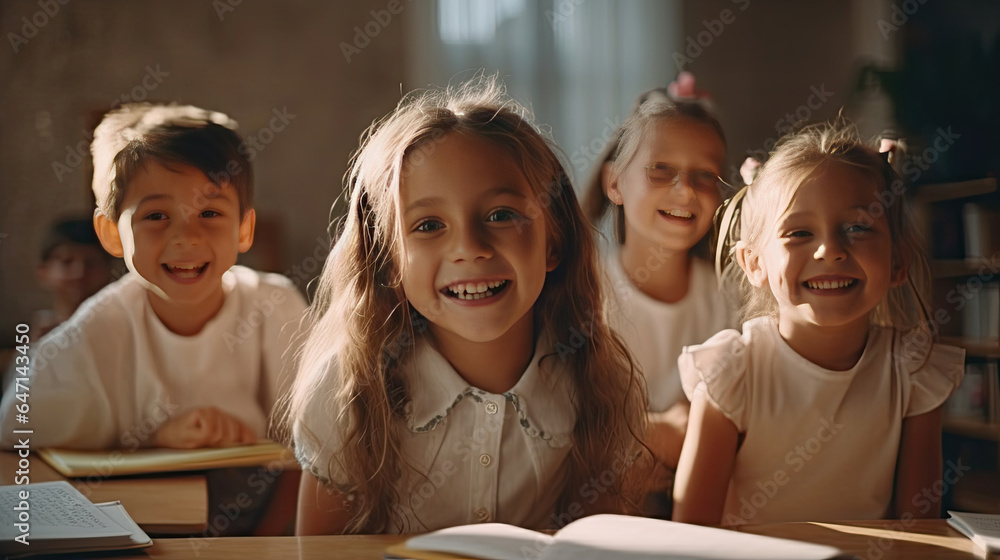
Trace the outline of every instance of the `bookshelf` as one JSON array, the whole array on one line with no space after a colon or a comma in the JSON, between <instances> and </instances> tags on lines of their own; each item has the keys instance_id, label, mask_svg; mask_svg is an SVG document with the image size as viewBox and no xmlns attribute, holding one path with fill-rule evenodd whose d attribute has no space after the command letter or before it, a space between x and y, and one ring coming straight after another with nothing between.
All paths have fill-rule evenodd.
<instances>
[{"instance_id":1,"label":"bookshelf","mask_svg":"<svg viewBox=\"0 0 1000 560\"><path fill-rule=\"evenodd\" d=\"M1000 364L1000 252L1000 191L996 177L969 181L923 185L918 188L915 198L918 217L928 246L932 288L931 318L942 343L961 347L966 350L966 375L963 383L946 404L943 425L945 458L972 466L973 470L955 483L946 497L945 508L1000 514Z\"/></svg>"}]
</instances>

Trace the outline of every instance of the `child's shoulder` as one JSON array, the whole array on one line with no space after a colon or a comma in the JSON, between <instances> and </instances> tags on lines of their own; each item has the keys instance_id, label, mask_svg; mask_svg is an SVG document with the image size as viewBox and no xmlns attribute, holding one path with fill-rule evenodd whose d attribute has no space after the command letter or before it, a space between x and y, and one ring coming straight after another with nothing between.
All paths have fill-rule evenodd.
<instances>
[{"instance_id":1,"label":"child's shoulder","mask_svg":"<svg viewBox=\"0 0 1000 560\"><path fill-rule=\"evenodd\" d=\"M231 279L234 284L245 290L254 290L271 288L285 290L296 290L295 286L290 279L283 275L276 273L259 271L242 265L234 265L226 272L225 276Z\"/></svg>"},{"instance_id":2,"label":"child's shoulder","mask_svg":"<svg viewBox=\"0 0 1000 560\"><path fill-rule=\"evenodd\" d=\"M69 319L56 329L69 328L76 330L85 329L102 329L109 323L119 323L123 317L134 314L140 307L146 292L135 274L130 273L109 284L83 302Z\"/></svg>"},{"instance_id":3,"label":"child's shoulder","mask_svg":"<svg viewBox=\"0 0 1000 560\"><path fill-rule=\"evenodd\" d=\"M755 348L765 346L774 346L775 340L779 338L776 320L772 317L758 317L744 322L741 330L730 328L720 330L702 344L691 347L693 349L700 349L716 347L733 350Z\"/></svg>"},{"instance_id":4,"label":"child's shoulder","mask_svg":"<svg viewBox=\"0 0 1000 560\"><path fill-rule=\"evenodd\" d=\"M906 416L913 416L927 412L940 406L948 396L952 394L961 382L965 372L965 350L958 347L934 342L930 331L925 328L918 328L906 332L890 329L885 329L892 341L892 353L895 375L909 395L906 407Z\"/></svg>"},{"instance_id":5,"label":"child's shoulder","mask_svg":"<svg viewBox=\"0 0 1000 560\"><path fill-rule=\"evenodd\" d=\"M907 331L885 328L885 336L892 338L892 352L894 361L897 367L901 372L912 375L927 371L964 372L965 349L959 347L935 342L929 330L922 328L915 328Z\"/></svg>"},{"instance_id":6,"label":"child's shoulder","mask_svg":"<svg viewBox=\"0 0 1000 560\"><path fill-rule=\"evenodd\" d=\"M145 290L132 273L126 275L106 286L82 303L70 318L58 325L42 337L35 348L36 358L34 365L38 367L52 360L72 362L78 358L77 354L89 352L93 348L107 348L108 342L118 339L117 334L128 336L137 329L142 328L141 319Z\"/></svg>"},{"instance_id":7,"label":"child's shoulder","mask_svg":"<svg viewBox=\"0 0 1000 560\"><path fill-rule=\"evenodd\" d=\"M751 355L772 356L779 352L776 342L777 328L774 319L769 317L762 317L744 322L742 332L735 329L722 329L701 344L683 347L680 361L681 369L701 370L717 372L737 370L743 372L747 369L751 361Z\"/></svg>"},{"instance_id":8,"label":"child's shoulder","mask_svg":"<svg viewBox=\"0 0 1000 560\"><path fill-rule=\"evenodd\" d=\"M279 306L304 307L305 301L302 295L290 279L281 274L259 271L240 265L235 265L226 272L223 281L228 283L243 296L251 300L263 300Z\"/></svg>"}]
</instances>

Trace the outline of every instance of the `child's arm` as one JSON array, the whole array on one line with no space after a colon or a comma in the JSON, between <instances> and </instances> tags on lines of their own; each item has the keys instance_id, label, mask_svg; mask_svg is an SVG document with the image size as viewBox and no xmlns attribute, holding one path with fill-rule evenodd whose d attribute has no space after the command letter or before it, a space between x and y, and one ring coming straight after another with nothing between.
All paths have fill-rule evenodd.
<instances>
[{"instance_id":1,"label":"child's arm","mask_svg":"<svg viewBox=\"0 0 1000 560\"><path fill-rule=\"evenodd\" d=\"M293 524L296 515L298 490L302 472L295 470L284 470L276 479L272 495L263 515L254 530L254 536L285 536L289 529L294 529Z\"/></svg>"},{"instance_id":2,"label":"child's arm","mask_svg":"<svg viewBox=\"0 0 1000 560\"><path fill-rule=\"evenodd\" d=\"M258 440L252 430L240 420L214 407L205 407L192 410L168 420L158 429L153 438L153 445L157 447L188 449L207 447L222 447L254 443Z\"/></svg>"},{"instance_id":3,"label":"child's arm","mask_svg":"<svg viewBox=\"0 0 1000 560\"><path fill-rule=\"evenodd\" d=\"M659 462L674 470L677 467L683 444L687 426L690 404L685 400L676 404L664 412L648 412L648 419L647 442Z\"/></svg>"},{"instance_id":4,"label":"child's arm","mask_svg":"<svg viewBox=\"0 0 1000 560\"><path fill-rule=\"evenodd\" d=\"M930 500L926 494L942 477L941 421L942 411L940 406L929 412L904 419L897 462L894 493L894 510L891 515L894 519L908 513L916 518L941 518L941 504L936 494Z\"/></svg>"},{"instance_id":5,"label":"child's arm","mask_svg":"<svg viewBox=\"0 0 1000 560\"><path fill-rule=\"evenodd\" d=\"M346 505L344 495L339 492L328 490L313 474L303 470L299 487L297 517L295 534L299 536L310 535L335 535L343 533L352 516Z\"/></svg>"},{"instance_id":6,"label":"child's arm","mask_svg":"<svg viewBox=\"0 0 1000 560\"><path fill-rule=\"evenodd\" d=\"M738 439L738 429L708 398L704 386L699 386L694 393L689 416L687 435L684 441L675 479L674 492L673 521L711 525L718 525L721 520L734 463Z\"/></svg>"}]
</instances>

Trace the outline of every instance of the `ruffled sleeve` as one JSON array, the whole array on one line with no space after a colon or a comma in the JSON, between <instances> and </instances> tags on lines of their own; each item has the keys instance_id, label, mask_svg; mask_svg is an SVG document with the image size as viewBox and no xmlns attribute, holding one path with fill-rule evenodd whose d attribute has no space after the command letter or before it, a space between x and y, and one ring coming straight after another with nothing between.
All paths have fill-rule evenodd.
<instances>
[{"instance_id":1,"label":"ruffled sleeve","mask_svg":"<svg viewBox=\"0 0 1000 560\"><path fill-rule=\"evenodd\" d=\"M732 421L740 432L744 432L746 428L746 392L747 350L745 342L738 331L730 329L717 333L703 344L685 347L678 359L678 363L682 385L686 396L691 400L697 388L703 385L709 398L727 418Z\"/></svg>"},{"instance_id":2,"label":"ruffled sleeve","mask_svg":"<svg viewBox=\"0 0 1000 560\"><path fill-rule=\"evenodd\" d=\"M931 411L943 404L961 382L964 375L965 350L954 346L932 343L929 334L926 330L916 330L906 333L896 333L896 361L903 378L903 385L908 392L907 404L904 417L916 416Z\"/></svg>"},{"instance_id":3,"label":"ruffled sleeve","mask_svg":"<svg viewBox=\"0 0 1000 560\"><path fill-rule=\"evenodd\" d=\"M303 470L309 472L325 485L339 489L345 488L347 481L345 471L338 455L344 440L342 429L338 422L337 410L333 405L332 392L329 387L321 386L312 391L310 397L292 423L292 431L295 455ZM325 379L328 383L335 372L327 372ZM336 368L331 365L331 370Z\"/></svg>"}]
</instances>

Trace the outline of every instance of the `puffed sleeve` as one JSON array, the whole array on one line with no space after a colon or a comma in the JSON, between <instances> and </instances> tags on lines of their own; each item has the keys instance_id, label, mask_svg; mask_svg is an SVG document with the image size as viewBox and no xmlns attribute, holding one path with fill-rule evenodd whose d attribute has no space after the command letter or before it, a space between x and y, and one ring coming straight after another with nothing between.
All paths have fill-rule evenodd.
<instances>
[{"instance_id":1,"label":"puffed sleeve","mask_svg":"<svg viewBox=\"0 0 1000 560\"><path fill-rule=\"evenodd\" d=\"M678 363L682 385L686 396L691 400L697 387L703 384L710 399L728 419L732 421L740 432L744 432L746 428L746 411L745 407L747 359L746 344L738 330L727 329L716 334L703 344L685 347L678 359Z\"/></svg>"},{"instance_id":2,"label":"puffed sleeve","mask_svg":"<svg viewBox=\"0 0 1000 560\"><path fill-rule=\"evenodd\" d=\"M896 361L903 379L903 386L909 393L905 399L907 406L904 417L916 416L930 411L942 405L957 387L964 376L965 350L958 347L931 342L931 338L927 330L915 330L909 332L896 334Z\"/></svg>"},{"instance_id":3,"label":"puffed sleeve","mask_svg":"<svg viewBox=\"0 0 1000 560\"><path fill-rule=\"evenodd\" d=\"M296 458L302 467L326 485L338 489L346 488L347 478L338 453L342 447L344 439L340 416L332 398L334 390L329 384L336 376L335 365L331 364L318 387L309 392L308 398L292 422L292 433Z\"/></svg>"}]
</instances>

